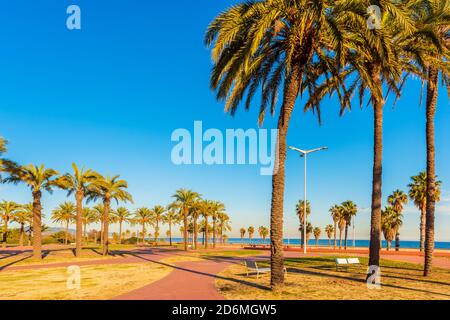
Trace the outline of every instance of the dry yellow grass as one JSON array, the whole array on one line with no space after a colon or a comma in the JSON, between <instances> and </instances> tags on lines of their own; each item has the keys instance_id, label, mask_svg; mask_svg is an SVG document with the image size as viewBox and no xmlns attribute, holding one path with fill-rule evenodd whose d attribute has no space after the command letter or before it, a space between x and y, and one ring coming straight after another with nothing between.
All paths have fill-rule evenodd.
<instances>
[{"instance_id":1,"label":"dry yellow grass","mask_svg":"<svg viewBox=\"0 0 450 320\"><path fill-rule=\"evenodd\" d=\"M429 278L423 278L420 266L403 262L382 261L382 286L380 290L368 289L365 280L367 267L365 267L366 260L362 259L363 265L358 267L352 267L346 271L335 272L334 261L332 257L287 259L286 263L288 270L288 274L285 287L280 294L274 294L269 290L270 276L266 275L257 280L255 276L245 277L245 267L241 265L234 265L220 274L221 278L216 281L216 285L220 292L228 299L242 299L259 300L274 299L297 300L320 300L324 299L343 300L357 300L422 299L450 299L450 270L442 269L436 269L433 275Z\"/></svg>"},{"instance_id":2,"label":"dry yellow grass","mask_svg":"<svg viewBox=\"0 0 450 320\"><path fill-rule=\"evenodd\" d=\"M109 299L119 295L133 290L158 280L168 275L173 269L168 266L152 263L143 263L139 264L110 265L88 266L81 266L81 288L69 290L67 287L67 278L68 280L67 268L58 268L34 270L6 271L0 272L0 299L5 300L98 300Z\"/></svg>"}]
</instances>

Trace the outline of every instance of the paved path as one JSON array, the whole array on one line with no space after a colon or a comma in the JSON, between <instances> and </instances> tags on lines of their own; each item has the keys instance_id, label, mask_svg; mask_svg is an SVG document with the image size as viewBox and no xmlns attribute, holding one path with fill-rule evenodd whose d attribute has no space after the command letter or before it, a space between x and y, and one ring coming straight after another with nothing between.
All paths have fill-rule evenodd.
<instances>
[{"instance_id":1,"label":"paved path","mask_svg":"<svg viewBox=\"0 0 450 320\"><path fill-rule=\"evenodd\" d=\"M224 261L201 261L199 262L189 262L179 263L174 266L175 270L165 277L153 283L114 298L114 300L224 300L223 296L216 291L215 284L217 274L229 266L232 262Z\"/></svg>"}]
</instances>

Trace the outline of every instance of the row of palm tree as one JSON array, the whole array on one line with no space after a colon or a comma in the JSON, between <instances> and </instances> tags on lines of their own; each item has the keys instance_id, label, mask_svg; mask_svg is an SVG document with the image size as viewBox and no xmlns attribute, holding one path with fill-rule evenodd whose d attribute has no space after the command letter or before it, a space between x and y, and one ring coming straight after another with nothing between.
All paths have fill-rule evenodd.
<instances>
[{"instance_id":1,"label":"row of palm tree","mask_svg":"<svg viewBox=\"0 0 450 320\"><path fill-rule=\"evenodd\" d=\"M248 229L242 228L240 230L240 238L242 243L246 233L247 231L250 241L253 239L253 236L255 232L255 228L252 226L251 226L247 228ZM270 234L270 230L269 228L264 226L260 226L258 229L258 233L260 237L261 240L262 238L264 242L266 239Z\"/></svg>"},{"instance_id":2,"label":"row of palm tree","mask_svg":"<svg viewBox=\"0 0 450 320\"><path fill-rule=\"evenodd\" d=\"M334 232L334 242L333 247L336 248L337 242L336 232L339 228L339 249L343 248L342 247L342 234L344 230L344 249L346 250L347 248L348 230L354 220L353 220L356 215L358 211L358 207L354 202L350 201L346 201L341 204L332 206L329 210L334 224L333 230Z\"/></svg>"},{"instance_id":3,"label":"row of palm tree","mask_svg":"<svg viewBox=\"0 0 450 320\"><path fill-rule=\"evenodd\" d=\"M271 232L271 288L278 291L284 283L282 242L283 238L283 216L285 177L286 141L289 124L298 96L308 92L303 110L315 110L320 122L320 103L327 94L337 93L341 114L352 105L354 92L358 94L360 107L364 104L366 91L370 94L368 101L373 107L374 121L374 144L369 265L379 266L380 258L382 162L383 142L383 111L387 94L393 94L397 100L401 96L406 80L412 75L419 77L426 86L427 189L426 250L424 275L430 274L431 270L434 240L435 184L435 164L434 121L439 85L439 73L445 83L449 83L450 67L448 61L450 55L449 26L450 7L447 0L396 0L378 1L374 3L380 8L379 27L369 27L368 21L373 18L367 10L374 2L370 0L271 0L263 1L251 0L235 5L219 14L209 26L205 38L206 45L212 47L213 68L210 81L212 89L217 91L217 99L225 102L225 110L234 115L240 103L245 99L245 108L249 108L256 96L256 90L261 89L259 124L263 122L268 108L273 115L278 110L278 120L277 167L272 179ZM277 96L282 95L281 104L277 109Z\"/></svg>"}]
</instances>

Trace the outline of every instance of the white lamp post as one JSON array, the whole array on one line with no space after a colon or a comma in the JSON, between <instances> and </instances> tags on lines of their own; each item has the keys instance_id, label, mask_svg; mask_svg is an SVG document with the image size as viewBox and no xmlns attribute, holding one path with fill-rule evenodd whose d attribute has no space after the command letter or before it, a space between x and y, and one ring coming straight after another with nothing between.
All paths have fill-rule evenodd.
<instances>
[{"instance_id":1,"label":"white lamp post","mask_svg":"<svg viewBox=\"0 0 450 320\"><path fill-rule=\"evenodd\" d=\"M303 241L304 253L305 255L307 252L307 236L306 232L307 218L306 210L307 196L307 158L308 154L309 154L323 150L327 150L329 148L327 147L323 147L315 149L309 150L302 150L291 146L289 149L296 151L300 153L300 157L304 157L304 214L303 231L304 237Z\"/></svg>"}]
</instances>

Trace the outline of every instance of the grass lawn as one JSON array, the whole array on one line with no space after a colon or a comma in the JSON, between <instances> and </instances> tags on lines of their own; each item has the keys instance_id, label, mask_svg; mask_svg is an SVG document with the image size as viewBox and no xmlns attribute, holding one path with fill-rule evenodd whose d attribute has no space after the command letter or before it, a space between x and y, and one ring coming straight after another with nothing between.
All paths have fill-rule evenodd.
<instances>
[{"instance_id":1,"label":"grass lawn","mask_svg":"<svg viewBox=\"0 0 450 320\"><path fill-rule=\"evenodd\" d=\"M66 268L57 268L34 270L4 271L0 273L0 299L5 300L52 300L56 299L73 300L109 299L119 295L133 290L158 280L168 275L173 269L167 266L153 263L142 263L140 264L106 265L100 266L85 266L81 267L81 289L75 289L71 290L67 289L67 282L68 276Z\"/></svg>"},{"instance_id":2,"label":"grass lawn","mask_svg":"<svg viewBox=\"0 0 450 320\"><path fill-rule=\"evenodd\" d=\"M88 247L84 248L80 257L75 257L73 248L68 248L54 249L47 251L43 249L43 260L39 261L32 258L32 252L28 252L17 254L5 253L0 256L0 268L7 266L12 266L31 265L64 262L72 262L88 260L111 259L122 256L119 250L130 250L134 248L134 246L127 247L127 248L122 245L117 248L111 248L112 252L112 255L104 257L101 252L101 248L97 247Z\"/></svg>"},{"instance_id":3,"label":"grass lawn","mask_svg":"<svg viewBox=\"0 0 450 320\"><path fill-rule=\"evenodd\" d=\"M268 299L303 300L331 299L342 300L359 300L374 299L378 300L399 299L450 299L450 270L436 268L433 275L427 279L422 276L422 267L414 264L387 260L382 261L382 286L380 290L368 289L365 280L367 268L367 259L360 259L363 265L351 267L346 271L335 271L334 257L317 257L313 258L305 258L285 259L288 272L285 288L280 294L274 294L269 290L270 276L266 274L257 280L255 276L246 277L244 265L235 264L218 275L222 278L216 279L216 286L227 299L235 299L264 300ZM268 266L268 262L264 263L260 266Z\"/></svg>"}]
</instances>

